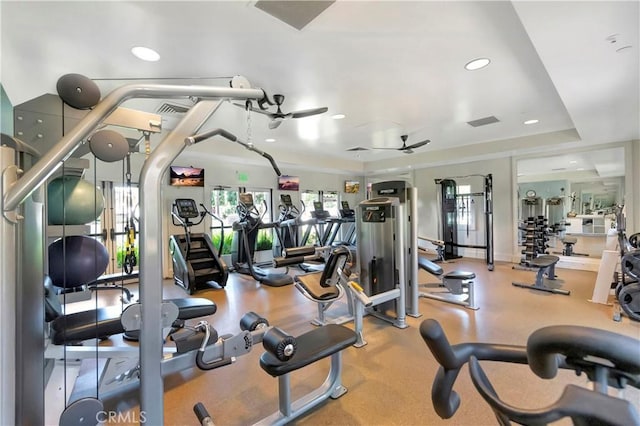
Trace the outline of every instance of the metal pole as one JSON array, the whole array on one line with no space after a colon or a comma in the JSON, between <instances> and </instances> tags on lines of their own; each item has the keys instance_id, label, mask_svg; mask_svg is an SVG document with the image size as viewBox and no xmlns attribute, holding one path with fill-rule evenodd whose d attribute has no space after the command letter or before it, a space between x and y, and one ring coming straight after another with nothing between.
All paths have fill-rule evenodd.
<instances>
[{"instance_id":1,"label":"metal pole","mask_svg":"<svg viewBox=\"0 0 640 426\"><path fill-rule=\"evenodd\" d=\"M0 424L5 425L15 424L16 420L15 416L16 372L15 344L16 340L16 288L17 284L16 253L17 224L4 215L0 220L0 321L2 325L0 329ZM6 187L15 177L15 151L11 148L4 146L0 146L0 177L1 193L5 193Z\"/></svg>"},{"instance_id":2,"label":"metal pole","mask_svg":"<svg viewBox=\"0 0 640 426\"><path fill-rule=\"evenodd\" d=\"M141 315L140 348L141 383L140 388L140 409L149 425L163 425L164 404L163 403L164 391L161 367L163 341L161 320L162 290L162 254L159 250L163 247L162 234L162 178L167 169L189 143L188 137L199 130L216 110L222 101L199 101L190 109L175 129L167 135L150 155L143 166L140 177L140 259L141 263L140 276Z\"/></svg>"},{"instance_id":3,"label":"metal pole","mask_svg":"<svg viewBox=\"0 0 640 426\"><path fill-rule=\"evenodd\" d=\"M485 205L486 231L486 259L489 271L494 271L494 251L493 228L493 207L492 178L492 174L489 174L484 177L485 187Z\"/></svg>"},{"instance_id":4,"label":"metal pole","mask_svg":"<svg viewBox=\"0 0 640 426\"><path fill-rule=\"evenodd\" d=\"M408 249L407 265L408 269L409 289L409 300L407 308L407 315L414 317L420 317L419 306L418 260L418 244L417 240L418 228L418 222L417 205L418 195L417 188L413 187L406 187L406 198L405 205L407 206L408 224L408 238L405 245Z\"/></svg>"}]
</instances>

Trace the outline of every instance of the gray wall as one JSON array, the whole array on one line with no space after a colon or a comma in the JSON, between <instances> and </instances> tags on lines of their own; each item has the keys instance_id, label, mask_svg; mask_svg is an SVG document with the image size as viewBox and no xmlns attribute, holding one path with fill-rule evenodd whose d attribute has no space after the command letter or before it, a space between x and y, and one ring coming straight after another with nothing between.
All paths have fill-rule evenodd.
<instances>
[{"instance_id":1,"label":"gray wall","mask_svg":"<svg viewBox=\"0 0 640 426\"><path fill-rule=\"evenodd\" d=\"M7 95L1 83L0 85L0 132L8 135L13 137L13 107L10 100Z\"/></svg>"}]
</instances>

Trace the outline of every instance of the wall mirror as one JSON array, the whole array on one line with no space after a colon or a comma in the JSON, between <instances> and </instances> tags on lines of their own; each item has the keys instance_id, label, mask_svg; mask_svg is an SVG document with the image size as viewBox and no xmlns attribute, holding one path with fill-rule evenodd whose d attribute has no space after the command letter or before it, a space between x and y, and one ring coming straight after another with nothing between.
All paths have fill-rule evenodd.
<instances>
[{"instance_id":1,"label":"wall mirror","mask_svg":"<svg viewBox=\"0 0 640 426\"><path fill-rule=\"evenodd\" d=\"M519 250L526 251L521 255L525 256L534 248L527 240L527 223L533 225L530 218L543 218L548 230L547 252L561 256L599 259L606 244L607 236L615 226L614 206L623 202L625 177L624 147L609 148L579 151L545 157L521 159L517 161L518 233Z\"/></svg>"}]
</instances>

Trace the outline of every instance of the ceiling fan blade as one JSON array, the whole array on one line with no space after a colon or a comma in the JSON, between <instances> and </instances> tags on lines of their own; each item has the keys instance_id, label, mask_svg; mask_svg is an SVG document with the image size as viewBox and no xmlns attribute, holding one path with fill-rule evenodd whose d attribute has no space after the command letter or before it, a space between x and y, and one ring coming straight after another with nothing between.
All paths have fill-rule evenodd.
<instances>
[{"instance_id":1,"label":"ceiling fan blade","mask_svg":"<svg viewBox=\"0 0 640 426\"><path fill-rule=\"evenodd\" d=\"M429 141L431 140L423 140L425 141L418 142L407 146L403 149L409 150L421 147L431 142Z\"/></svg>"},{"instance_id":2,"label":"ceiling fan blade","mask_svg":"<svg viewBox=\"0 0 640 426\"><path fill-rule=\"evenodd\" d=\"M268 126L271 130L275 129L279 127L283 120L284 119L279 119L275 118L271 121L270 121Z\"/></svg>"},{"instance_id":3,"label":"ceiling fan blade","mask_svg":"<svg viewBox=\"0 0 640 426\"><path fill-rule=\"evenodd\" d=\"M378 147L372 147L372 149L383 150L399 150L401 151L405 148L394 148Z\"/></svg>"},{"instance_id":4,"label":"ceiling fan blade","mask_svg":"<svg viewBox=\"0 0 640 426\"><path fill-rule=\"evenodd\" d=\"M318 107L320 108L315 108L303 110L295 111L288 114L293 118L302 118L320 114L324 113L328 111L328 107Z\"/></svg>"}]
</instances>

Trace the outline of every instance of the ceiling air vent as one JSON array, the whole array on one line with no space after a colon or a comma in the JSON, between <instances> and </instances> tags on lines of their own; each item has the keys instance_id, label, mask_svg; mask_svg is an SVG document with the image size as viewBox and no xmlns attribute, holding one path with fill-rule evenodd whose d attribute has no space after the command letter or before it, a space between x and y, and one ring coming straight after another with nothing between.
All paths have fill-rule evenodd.
<instances>
[{"instance_id":1,"label":"ceiling air vent","mask_svg":"<svg viewBox=\"0 0 640 426\"><path fill-rule=\"evenodd\" d=\"M355 147L347 149L346 150L347 152L364 151L368 150L368 148L357 146L359 147Z\"/></svg>"},{"instance_id":2,"label":"ceiling air vent","mask_svg":"<svg viewBox=\"0 0 640 426\"><path fill-rule=\"evenodd\" d=\"M301 30L312 21L326 9L333 4L335 0L260 0L255 3L255 7L269 14L287 24L299 30Z\"/></svg>"},{"instance_id":3,"label":"ceiling air vent","mask_svg":"<svg viewBox=\"0 0 640 426\"><path fill-rule=\"evenodd\" d=\"M467 122L470 126L475 127L485 126L486 125L498 122L500 121L494 116L488 116L490 117L486 117L479 119Z\"/></svg>"},{"instance_id":4,"label":"ceiling air vent","mask_svg":"<svg viewBox=\"0 0 640 426\"><path fill-rule=\"evenodd\" d=\"M182 105L170 103L164 103L159 107L157 108L156 112L160 114L182 114L186 113L189 109L189 107Z\"/></svg>"}]
</instances>

